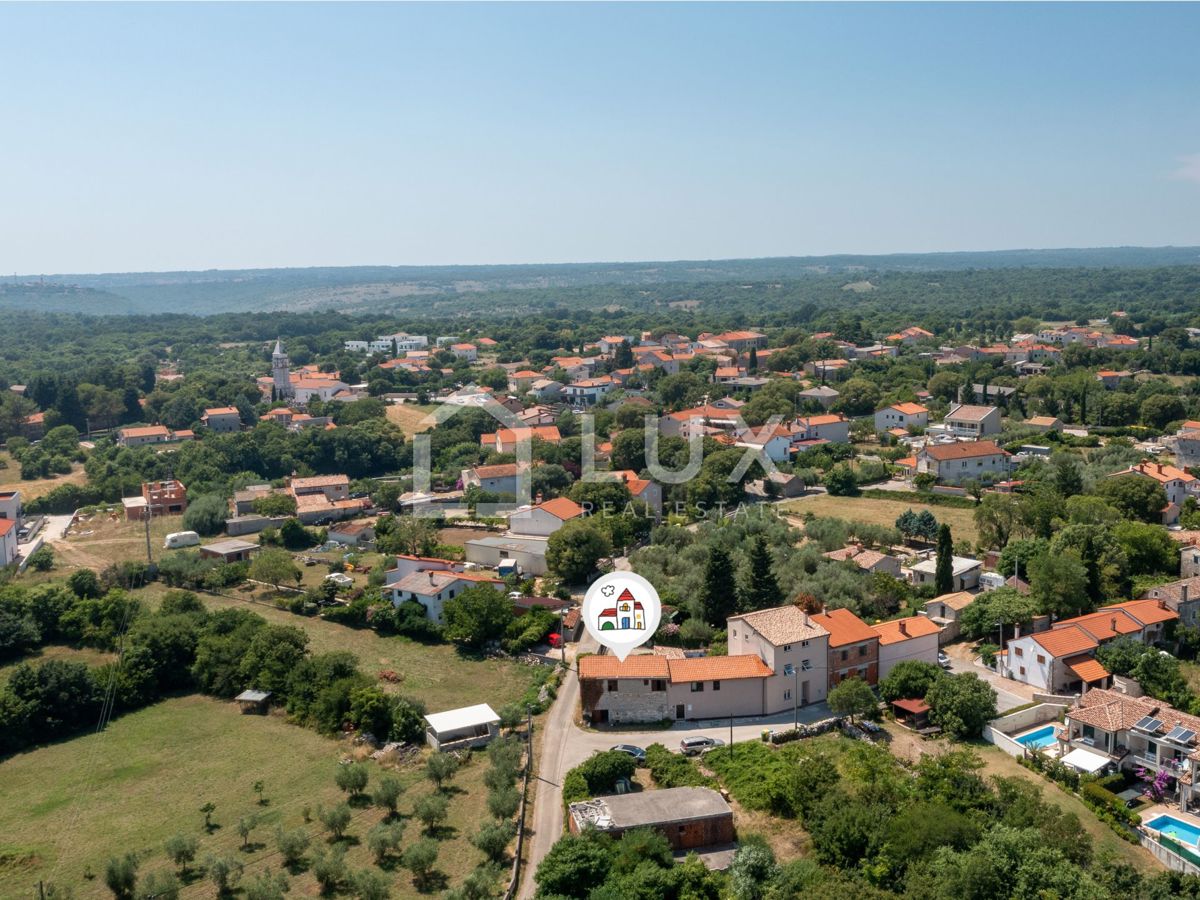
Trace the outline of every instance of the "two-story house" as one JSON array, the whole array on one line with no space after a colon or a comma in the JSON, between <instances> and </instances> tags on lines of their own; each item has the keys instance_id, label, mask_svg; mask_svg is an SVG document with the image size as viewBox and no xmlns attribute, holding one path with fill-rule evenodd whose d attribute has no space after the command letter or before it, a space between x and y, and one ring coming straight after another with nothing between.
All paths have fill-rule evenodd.
<instances>
[{"instance_id":1,"label":"two-story house","mask_svg":"<svg viewBox=\"0 0 1200 900\"><path fill-rule=\"evenodd\" d=\"M1009 472L1011 455L992 441L977 441L927 445L919 450L915 456L917 473L933 475L940 484L960 484L973 480L985 482L1003 480Z\"/></svg>"},{"instance_id":2,"label":"two-story house","mask_svg":"<svg viewBox=\"0 0 1200 900\"><path fill-rule=\"evenodd\" d=\"M894 428L909 429L925 428L928 424L928 409L918 403L905 402L890 405L875 412L875 430L880 433Z\"/></svg>"},{"instance_id":3,"label":"two-story house","mask_svg":"<svg viewBox=\"0 0 1200 900\"><path fill-rule=\"evenodd\" d=\"M518 465L514 463L480 466L462 470L461 477L464 488L475 487L487 492L499 495L507 495L515 497L518 490Z\"/></svg>"},{"instance_id":4,"label":"two-story house","mask_svg":"<svg viewBox=\"0 0 1200 900\"><path fill-rule=\"evenodd\" d=\"M502 454L516 453L519 444L523 441L531 441L535 439L554 444L560 443L562 439L558 428L554 425L541 425L537 426L523 426L515 428L502 428L493 433L485 433L480 436L480 444L483 449Z\"/></svg>"},{"instance_id":5,"label":"two-story house","mask_svg":"<svg viewBox=\"0 0 1200 900\"><path fill-rule=\"evenodd\" d=\"M1149 599L1165 603L1166 607L1178 614L1182 625L1195 628L1200 622L1200 576L1193 576L1150 588L1143 595L1143 599ZM1187 550L1196 550L1193 546Z\"/></svg>"},{"instance_id":6,"label":"two-story house","mask_svg":"<svg viewBox=\"0 0 1200 900\"><path fill-rule=\"evenodd\" d=\"M1108 477L1128 477L1132 476L1149 478L1162 485L1167 499L1167 505L1163 511L1163 524L1175 524L1185 502L1190 497L1200 500L1200 479L1177 467L1153 461L1143 461L1120 472L1114 473Z\"/></svg>"},{"instance_id":7,"label":"two-story house","mask_svg":"<svg viewBox=\"0 0 1200 900\"><path fill-rule=\"evenodd\" d=\"M848 609L834 609L812 616L813 621L824 628L829 634L829 688L835 687L840 681L853 677L860 678L870 684L876 684L879 676L879 635Z\"/></svg>"},{"instance_id":8,"label":"two-story house","mask_svg":"<svg viewBox=\"0 0 1200 900\"><path fill-rule=\"evenodd\" d=\"M796 418L790 427L793 445L811 441L826 441L834 443L849 443L850 421L842 414L822 414Z\"/></svg>"},{"instance_id":9,"label":"two-story house","mask_svg":"<svg viewBox=\"0 0 1200 900\"><path fill-rule=\"evenodd\" d=\"M427 568L416 571L385 586L385 594L396 607L407 601L416 601L425 607L427 618L440 623L444 621L444 605L465 590L487 584L497 591L504 591L505 583L501 580L463 572Z\"/></svg>"},{"instance_id":10,"label":"two-story house","mask_svg":"<svg viewBox=\"0 0 1200 900\"><path fill-rule=\"evenodd\" d=\"M730 655L755 654L774 675L766 684L766 714L776 713L826 699L829 683L829 632L798 606L790 605L730 617L727 621L727 638Z\"/></svg>"},{"instance_id":11,"label":"two-story house","mask_svg":"<svg viewBox=\"0 0 1200 900\"><path fill-rule=\"evenodd\" d=\"M878 678L885 678L896 664L907 660L919 660L933 664L937 664L940 628L926 616L914 616L879 623L869 627L879 636L879 651Z\"/></svg>"},{"instance_id":12,"label":"two-story house","mask_svg":"<svg viewBox=\"0 0 1200 900\"><path fill-rule=\"evenodd\" d=\"M1000 433L1002 429L1002 415L999 407L959 404L953 404L943 420L943 424L948 433L960 438L977 439Z\"/></svg>"},{"instance_id":13,"label":"two-story house","mask_svg":"<svg viewBox=\"0 0 1200 900\"><path fill-rule=\"evenodd\" d=\"M211 431L218 433L232 433L240 431L242 426L240 412L234 407L207 408L201 418L201 423Z\"/></svg>"}]
</instances>

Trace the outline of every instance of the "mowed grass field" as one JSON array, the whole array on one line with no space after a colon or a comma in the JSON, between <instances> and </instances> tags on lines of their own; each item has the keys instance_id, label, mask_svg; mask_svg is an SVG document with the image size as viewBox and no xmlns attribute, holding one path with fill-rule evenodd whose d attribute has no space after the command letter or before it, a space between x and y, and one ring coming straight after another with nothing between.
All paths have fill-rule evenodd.
<instances>
[{"instance_id":1,"label":"mowed grass field","mask_svg":"<svg viewBox=\"0 0 1200 900\"><path fill-rule=\"evenodd\" d=\"M405 404L394 404L388 406L386 412L388 420L400 427L407 437L410 438L419 431L425 430L423 423L424 419L440 407L433 405Z\"/></svg>"},{"instance_id":2,"label":"mowed grass field","mask_svg":"<svg viewBox=\"0 0 1200 900\"><path fill-rule=\"evenodd\" d=\"M533 669L508 659L479 659L462 656L451 644L425 644L400 636L383 636L369 629L358 629L317 618L297 615L270 605L202 594L202 600L209 609L232 607L249 609L273 624L294 626L306 631L312 654L347 650L359 658L361 670L371 678L384 670L393 670L402 677L398 683L380 682L383 689L412 695L424 701L431 712L486 702L495 708L518 700L531 682ZM148 606L156 607L165 589L158 584L136 593Z\"/></svg>"},{"instance_id":3,"label":"mowed grass field","mask_svg":"<svg viewBox=\"0 0 1200 900\"><path fill-rule=\"evenodd\" d=\"M5 451L0 451L0 462L6 463L8 467L0 468L0 492L16 490L21 492L22 500L27 503L31 500L44 495L60 485L69 483L82 484L87 480L82 464L74 463L69 474L59 475L48 478L24 481L20 477L20 465Z\"/></svg>"},{"instance_id":4,"label":"mowed grass field","mask_svg":"<svg viewBox=\"0 0 1200 900\"><path fill-rule=\"evenodd\" d=\"M909 500L904 494L898 494L896 500L811 494L779 505L784 512L798 516L808 513L818 516L834 517L877 525L894 526L896 520L907 508L917 512L927 509L942 523L948 524L956 541L964 539L974 542L978 539L973 510L953 507L930 505Z\"/></svg>"},{"instance_id":5,"label":"mowed grass field","mask_svg":"<svg viewBox=\"0 0 1200 900\"><path fill-rule=\"evenodd\" d=\"M313 840L307 857L329 840L315 817L318 805L332 806L345 799L332 780L345 745L285 722L281 716L242 715L235 704L197 696L170 699L113 721L107 731L36 749L0 762L0 897L35 897L39 879L73 887L78 898L111 896L103 883L104 864L111 856L131 852L139 855L141 874L172 867L163 850L163 841L179 832L199 838L198 865L210 853L234 857L243 863L247 879L268 868L281 870L274 834L276 827L305 829ZM438 866L448 887L457 884L483 857L467 840L486 816L485 759L478 756L451 783L449 817L440 834ZM382 818L379 810L367 806L355 808L345 847L351 872L373 865L366 844L366 832ZM399 811L408 818L417 800L433 791L417 759L396 772L407 786ZM320 892L310 870L291 875L291 896L316 897ZM393 897L418 897L408 873L397 867L389 871ZM197 873L183 891L183 897L213 897L213 885ZM260 821L246 850L235 828L240 818L253 815ZM201 805L214 802L216 830L205 833ZM260 807L251 786L262 779L268 804ZM409 820L404 843L416 837L421 825ZM385 770L367 762L373 784ZM305 822L305 807L313 821Z\"/></svg>"}]
</instances>

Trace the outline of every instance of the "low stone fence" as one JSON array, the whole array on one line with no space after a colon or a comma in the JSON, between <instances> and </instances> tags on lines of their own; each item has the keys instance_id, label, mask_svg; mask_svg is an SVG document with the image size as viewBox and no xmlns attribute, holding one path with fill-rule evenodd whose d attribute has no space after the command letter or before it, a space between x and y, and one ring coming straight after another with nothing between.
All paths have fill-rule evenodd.
<instances>
[{"instance_id":1,"label":"low stone fence","mask_svg":"<svg viewBox=\"0 0 1200 900\"><path fill-rule=\"evenodd\" d=\"M832 717L814 723L802 724L797 728L789 728L783 731L770 731L770 743L778 745L800 739L814 737L842 727L845 720L844 717Z\"/></svg>"}]
</instances>

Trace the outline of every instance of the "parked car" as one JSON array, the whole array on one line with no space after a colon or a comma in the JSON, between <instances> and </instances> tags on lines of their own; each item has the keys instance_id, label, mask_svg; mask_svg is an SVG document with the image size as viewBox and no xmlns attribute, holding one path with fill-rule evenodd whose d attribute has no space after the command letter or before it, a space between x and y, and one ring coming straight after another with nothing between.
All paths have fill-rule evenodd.
<instances>
[{"instance_id":1,"label":"parked car","mask_svg":"<svg viewBox=\"0 0 1200 900\"><path fill-rule=\"evenodd\" d=\"M680 749L682 754L686 756L697 755L712 748L724 746L724 741L720 739L704 736L684 738L680 743Z\"/></svg>"},{"instance_id":2,"label":"parked car","mask_svg":"<svg viewBox=\"0 0 1200 900\"><path fill-rule=\"evenodd\" d=\"M644 749L633 745L623 744L619 744L610 748L611 751L616 751L624 753L632 757L638 766L644 766L646 759L646 753Z\"/></svg>"},{"instance_id":3,"label":"parked car","mask_svg":"<svg viewBox=\"0 0 1200 900\"><path fill-rule=\"evenodd\" d=\"M945 669L949 670L952 665L950 657L943 651L939 651L937 657L938 665Z\"/></svg>"}]
</instances>

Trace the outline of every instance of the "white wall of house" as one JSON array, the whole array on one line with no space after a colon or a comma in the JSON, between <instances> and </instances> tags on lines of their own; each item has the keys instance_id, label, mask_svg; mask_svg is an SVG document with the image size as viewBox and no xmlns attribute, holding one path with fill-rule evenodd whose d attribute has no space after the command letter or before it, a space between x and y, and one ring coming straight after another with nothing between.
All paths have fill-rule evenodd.
<instances>
[{"instance_id":1,"label":"white wall of house","mask_svg":"<svg viewBox=\"0 0 1200 900\"><path fill-rule=\"evenodd\" d=\"M828 688L828 635L823 635L794 643L775 646L743 620L735 620L728 625L728 655L755 654L776 674L766 680L764 689L766 714L782 712L799 705L825 701ZM798 674L790 676L782 674L789 663Z\"/></svg>"},{"instance_id":2,"label":"white wall of house","mask_svg":"<svg viewBox=\"0 0 1200 900\"><path fill-rule=\"evenodd\" d=\"M513 534L539 536L548 537L562 527L565 522L546 510L537 507L515 512L509 516L509 529Z\"/></svg>"},{"instance_id":3,"label":"white wall of house","mask_svg":"<svg viewBox=\"0 0 1200 900\"><path fill-rule=\"evenodd\" d=\"M936 664L939 645L939 633L933 633L889 644L879 644L879 678L884 678L897 663L908 660L918 660Z\"/></svg>"}]
</instances>

